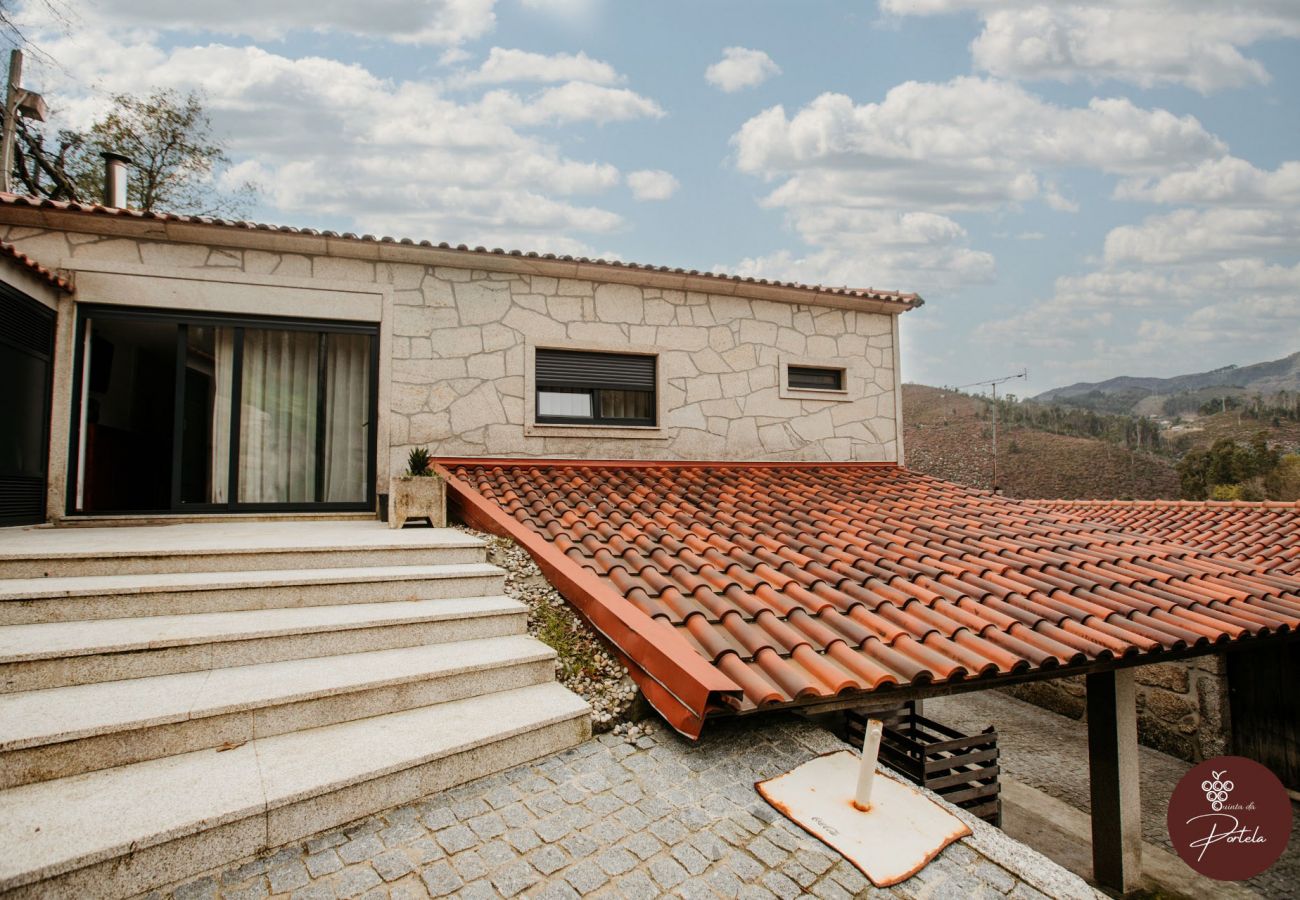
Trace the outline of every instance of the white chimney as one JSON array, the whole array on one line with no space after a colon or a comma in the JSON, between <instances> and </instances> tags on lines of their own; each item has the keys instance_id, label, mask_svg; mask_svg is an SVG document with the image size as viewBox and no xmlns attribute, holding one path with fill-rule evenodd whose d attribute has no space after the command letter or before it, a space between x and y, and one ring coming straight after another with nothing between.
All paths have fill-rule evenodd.
<instances>
[{"instance_id":1,"label":"white chimney","mask_svg":"<svg viewBox=\"0 0 1300 900\"><path fill-rule=\"evenodd\" d=\"M104 204L109 207L125 209L127 205L127 166L131 164L133 160L123 155L106 151L101 153L105 163L105 173Z\"/></svg>"}]
</instances>

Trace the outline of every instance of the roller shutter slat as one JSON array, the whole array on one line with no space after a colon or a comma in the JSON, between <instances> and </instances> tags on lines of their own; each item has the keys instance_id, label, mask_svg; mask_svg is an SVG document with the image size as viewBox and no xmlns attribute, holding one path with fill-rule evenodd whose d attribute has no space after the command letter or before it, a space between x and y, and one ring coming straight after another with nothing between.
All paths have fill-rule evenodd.
<instances>
[{"instance_id":1,"label":"roller shutter slat","mask_svg":"<svg viewBox=\"0 0 1300 900\"><path fill-rule=\"evenodd\" d=\"M536 353L536 382L539 387L579 387L645 391L654 391L656 386L656 357L651 355L590 352L538 349Z\"/></svg>"}]
</instances>

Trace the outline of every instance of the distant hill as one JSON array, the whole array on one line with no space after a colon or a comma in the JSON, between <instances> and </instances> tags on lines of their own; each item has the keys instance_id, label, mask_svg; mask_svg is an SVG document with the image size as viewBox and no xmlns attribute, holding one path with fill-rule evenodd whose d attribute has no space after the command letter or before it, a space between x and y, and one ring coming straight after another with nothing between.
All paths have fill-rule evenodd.
<instances>
[{"instance_id":1,"label":"distant hill","mask_svg":"<svg viewBox=\"0 0 1300 900\"><path fill-rule=\"evenodd\" d=\"M1270 395L1282 391L1293 392L1300 391L1300 351L1281 359L1244 366L1230 366L1212 371L1166 378L1122 376L1095 383L1078 383L1044 392L1032 399L1045 403L1066 403L1108 412L1159 415L1163 412L1163 399L1181 394L1188 395L1201 402L1223 396L1244 395Z\"/></svg>"},{"instance_id":2,"label":"distant hill","mask_svg":"<svg viewBox=\"0 0 1300 900\"><path fill-rule=\"evenodd\" d=\"M999 428L998 468L1001 491L1008 496L1029 499L1176 499L1180 494L1174 459L1142 451L1134 451L1106 440L1066 435L1024 426ZM992 487L992 456L988 403L979 397L927 386L907 384L903 386L903 407L905 454L907 467L937 477L985 489Z\"/></svg>"},{"instance_id":3,"label":"distant hill","mask_svg":"<svg viewBox=\"0 0 1300 900\"><path fill-rule=\"evenodd\" d=\"M1300 453L1300 421L1284 419L1276 420L1262 420L1245 415L1240 411L1229 410L1210 415L1191 417L1164 430L1163 434L1167 443L1176 454L1195 448L1209 448L1218 440L1229 439L1241 444L1248 443L1262 432L1270 445L1288 453Z\"/></svg>"}]
</instances>

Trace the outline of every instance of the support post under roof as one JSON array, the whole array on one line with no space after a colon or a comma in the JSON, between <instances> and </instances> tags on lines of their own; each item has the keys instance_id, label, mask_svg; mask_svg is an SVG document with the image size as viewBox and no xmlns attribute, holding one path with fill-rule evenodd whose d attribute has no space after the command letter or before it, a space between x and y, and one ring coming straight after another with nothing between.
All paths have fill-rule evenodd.
<instances>
[{"instance_id":1,"label":"support post under roof","mask_svg":"<svg viewBox=\"0 0 1300 900\"><path fill-rule=\"evenodd\" d=\"M1141 817L1134 670L1129 668L1086 675L1093 867L1095 881L1104 887L1126 894L1136 889L1141 875Z\"/></svg>"}]
</instances>

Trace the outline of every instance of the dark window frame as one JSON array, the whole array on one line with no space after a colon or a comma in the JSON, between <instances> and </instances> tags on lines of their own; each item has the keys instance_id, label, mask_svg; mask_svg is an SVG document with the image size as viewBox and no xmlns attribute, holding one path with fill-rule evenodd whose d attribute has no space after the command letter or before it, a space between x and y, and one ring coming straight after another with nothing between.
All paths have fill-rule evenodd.
<instances>
[{"instance_id":1,"label":"dark window frame","mask_svg":"<svg viewBox=\"0 0 1300 900\"><path fill-rule=\"evenodd\" d=\"M786 384L787 390L843 393L845 391L846 373L844 367L791 364L786 366ZM827 376L834 376L830 383L819 383L818 379L823 379ZM803 383L797 383L797 377Z\"/></svg>"},{"instance_id":2,"label":"dark window frame","mask_svg":"<svg viewBox=\"0 0 1300 900\"><path fill-rule=\"evenodd\" d=\"M313 512L368 512L375 511L378 444L379 324L369 322L256 315L124 306L113 304L77 304L73 374L65 512L68 517L123 515ZM159 322L177 325L178 372L185 361L183 354L186 330L195 324L235 329L232 371L232 399L228 499L225 503L181 502L177 492L179 483L174 470L167 508L83 511L76 508L85 324L86 319L108 319ZM364 334L370 338L369 381L367 436L369 450L364 500L356 501L239 502L238 498L238 436L240 432L243 340L245 328L303 331L324 334L337 333ZM173 433L173 468L178 467L179 436ZM177 384L175 402L179 404L183 384Z\"/></svg>"},{"instance_id":3,"label":"dark window frame","mask_svg":"<svg viewBox=\"0 0 1300 900\"><path fill-rule=\"evenodd\" d=\"M52 412L57 312L13 286L0 283L0 304L7 304L8 308L0 312L6 328L0 329L0 344L4 345L4 352L22 355L36 361L44 369L40 407L43 414L37 425L41 439L39 458L42 462L40 476L0 471L0 490L5 496L0 502L0 527L43 523L47 517L47 496L49 484L50 425Z\"/></svg>"},{"instance_id":4,"label":"dark window frame","mask_svg":"<svg viewBox=\"0 0 1300 900\"><path fill-rule=\"evenodd\" d=\"M534 353L533 367L534 385L534 423L542 425L598 426L607 427L658 427L658 355L644 353L537 347ZM650 412L649 417L619 417L605 414L602 408L602 395L607 392L630 392L648 395ZM542 413L542 393L555 392L587 394L592 412L590 416L566 416ZM649 361L649 371L630 381L623 381L600 372L602 361L607 362L613 357L631 357ZM543 375L538 357L564 363L565 374ZM591 369L589 373L583 375L583 368Z\"/></svg>"}]
</instances>

